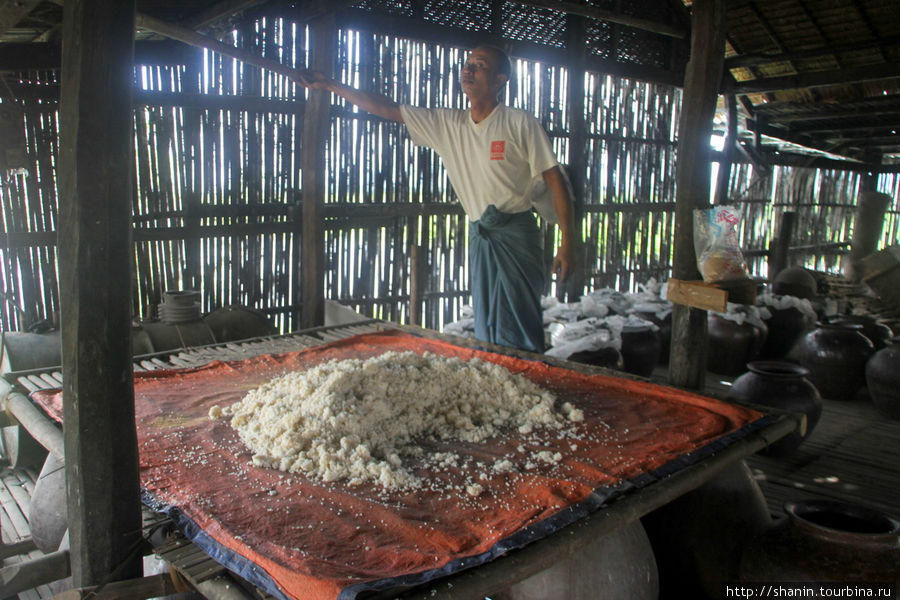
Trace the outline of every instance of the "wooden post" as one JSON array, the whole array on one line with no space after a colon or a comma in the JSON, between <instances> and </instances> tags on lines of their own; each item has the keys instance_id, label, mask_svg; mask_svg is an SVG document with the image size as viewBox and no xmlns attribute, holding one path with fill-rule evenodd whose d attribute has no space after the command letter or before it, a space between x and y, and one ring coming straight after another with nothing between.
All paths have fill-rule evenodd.
<instances>
[{"instance_id":1,"label":"wooden post","mask_svg":"<svg viewBox=\"0 0 900 600\"><path fill-rule=\"evenodd\" d=\"M693 209L709 206L710 184L710 159L709 142L724 58L725 24L725 9L723 0L696 0L693 4L691 56L686 72L679 132L676 177L677 192L676 197L674 260L672 277L683 280L695 280L700 278L696 262L693 238ZM677 304L674 308L669 379L673 385L698 389L703 387L706 368L707 319L705 311Z\"/></svg>"},{"instance_id":2,"label":"wooden post","mask_svg":"<svg viewBox=\"0 0 900 600\"><path fill-rule=\"evenodd\" d=\"M850 281L860 282L862 276L860 268L862 259L878 250L885 224L885 213L892 200L890 195L875 191L861 191L858 198L852 233L852 243L849 257L843 262L845 275Z\"/></svg>"},{"instance_id":3,"label":"wooden post","mask_svg":"<svg viewBox=\"0 0 900 600\"><path fill-rule=\"evenodd\" d=\"M727 125L727 132L724 145L724 149L717 176L716 188L714 201L716 205L725 205L728 201L729 183L733 159L738 144L737 135L737 103L734 95L727 95L725 98L728 118Z\"/></svg>"},{"instance_id":4,"label":"wooden post","mask_svg":"<svg viewBox=\"0 0 900 600\"><path fill-rule=\"evenodd\" d=\"M575 258L574 269L565 285L567 300L571 302L578 301L584 293L586 274L584 244L581 235L585 200L584 196L586 167L586 157L588 153L588 145L585 118L585 88L584 83L586 52L584 18L573 15L567 15L567 43L572 56L569 81L570 88L568 94L570 122L569 157L568 172L573 190L573 210Z\"/></svg>"},{"instance_id":5,"label":"wooden post","mask_svg":"<svg viewBox=\"0 0 900 600\"><path fill-rule=\"evenodd\" d=\"M426 247L415 244L409 246L410 256L410 297L409 320L411 325L423 326L422 311L422 304L424 300L425 284L425 273Z\"/></svg>"},{"instance_id":6,"label":"wooden post","mask_svg":"<svg viewBox=\"0 0 900 600\"><path fill-rule=\"evenodd\" d=\"M796 212L790 211L785 211L781 216L777 237L773 240L770 249L768 263L768 274L770 280L774 280L778 273L788 266L788 257L790 245L793 238L794 226L796 218Z\"/></svg>"},{"instance_id":7,"label":"wooden post","mask_svg":"<svg viewBox=\"0 0 900 600\"><path fill-rule=\"evenodd\" d=\"M134 409L131 332L133 147L133 43L135 0L67 0L64 8L60 108L59 190L60 196L59 254L64 416L64 437L72 575L75 586L96 585L106 580L138 577L141 572L140 554L135 551L140 540L141 517Z\"/></svg>"},{"instance_id":8,"label":"wooden post","mask_svg":"<svg viewBox=\"0 0 900 600\"><path fill-rule=\"evenodd\" d=\"M324 203L327 186L325 167L325 148L330 126L330 93L324 90L310 90L304 116L304 126L301 144L302 186L302 219L300 275L302 300L300 321L302 329L324 325L324 264L325 258L322 208ZM336 40L336 27L333 14L312 21L309 25L311 56L311 67L329 75L333 72Z\"/></svg>"}]
</instances>

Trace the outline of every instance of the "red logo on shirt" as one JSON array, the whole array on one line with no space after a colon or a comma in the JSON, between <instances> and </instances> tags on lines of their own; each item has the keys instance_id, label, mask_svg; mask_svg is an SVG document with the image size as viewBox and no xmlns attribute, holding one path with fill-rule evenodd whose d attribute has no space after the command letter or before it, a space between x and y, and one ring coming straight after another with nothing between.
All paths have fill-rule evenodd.
<instances>
[{"instance_id":1,"label":"red logo on shirt","mask_svg":"<svg viewBox=\"0 0 900 600\"><path fill-rule=\"evenodd\" d=\"M490 156L490 160L505 160L505 141L502 140L498 141L492 141L490 149L491 153Z\"/></svg>"}]
</instances>

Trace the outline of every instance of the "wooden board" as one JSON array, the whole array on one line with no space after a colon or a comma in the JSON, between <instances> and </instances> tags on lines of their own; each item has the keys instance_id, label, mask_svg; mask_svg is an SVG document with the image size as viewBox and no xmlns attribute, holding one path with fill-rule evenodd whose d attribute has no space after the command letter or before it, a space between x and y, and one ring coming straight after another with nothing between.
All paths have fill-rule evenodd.
<instances>
[{"instance_id":1,"label":"wooden board","mask_svg":"<svg viewBox=\"0 0 900 600\"><path fill-rule=\"evenodd\" d=\"M747 460L755 475L767 500L771 513L783 516L783 502L808 498L824 498L864 505L900 517L900 496L896 492L900 487L900 467L896 460L897 441L900 437L900 422L886 420L878 414L865 392L861 392L855 401L847 402L825 400L823 414L814 431L793 455L779 459L757 454Z\"/></svg>"}]
</instances>

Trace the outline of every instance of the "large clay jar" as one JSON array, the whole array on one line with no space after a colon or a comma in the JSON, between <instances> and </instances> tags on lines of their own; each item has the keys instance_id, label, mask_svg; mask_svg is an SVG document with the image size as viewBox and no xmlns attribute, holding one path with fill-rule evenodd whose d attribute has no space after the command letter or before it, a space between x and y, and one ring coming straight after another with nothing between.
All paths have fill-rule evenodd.
<instances>
[{"instance_id":1,"label":"large clay jar","mask_svg":"<svg viewBox=\"0 0 900 600\"><path fill-rule=\"evenodd\" d=\"M767 333L763 328L746 321L741 324L713 313L708 316L708 350L707 369L715 373L730 376L737 376L746 371L746 364L756 357L764 344Z\"/></svg>"},{"instance_id":2,"label":"large clay jar","mask_svg":"<svg viewBox=\"0 0 900 600\"><path fill-rule=\"evenodd\" d=\"M672 325L672 314L670 310L662 319L656 314L658 313L638 311L637 314L641 318L654 324L659 328L657 333L660 343L660 349L658 361L659 364L667 364L669 361Z\"/></svg>"},{"instance_id":3,"label":"large clay jar","mask_svg":"<svg viewBox=\"0 0 900 600\"><path fill-rule=\"evenodd\" d=\"M770 318L765 320L768 330L768 334L760 353L760 358L771 359L779 359L784 358L805 333L807 326L806 316L796 308L790 307L779 309L772 307L767 307L770 313Z\"/></svg>"},{"instance_id":4,"label":"large clay jar","mask_svg":"<svg viewBox=\"0 0 900 600\"><path fill-rule=\"evenodd\" d=\"M868 315L837 315L829 318L827 322L836 323L841 323L858 324L862 326L862 332L873 344L876 351L884 348L893 336L892 330L885 324Z\"/></svg>"},{"instance_id":5,"label":"large clay jar","mask_svg":"<svg viewBox=\"0 0 900 600\"><path fill-rule=\"evenodd\" d=\"M576 352L570 355L567 360L611 369L620 370L624 370L624 363L621 353L613 347L604 347L596 350L588 350Z\"/></svg>"},{"instance_id":6,"label":"large clay jar","mask_svg":"<svg viewBox=\"0 0 900 600\"><path fill-rule=\"evenodd\" d=\"M771 527L772 521L765 499L747 464L742 460L727 467L712 480L645 515L641 520L653 547L659 571L661 598L724 598L726 584L737 580L741 556L751 541Z\"/></svg>"},{"instance_id":7,"label":"large clay jar","mask_svg":"<svg viewBox=\"0 0 900 600\"><path fill-rule=\"evenodd\" d=\"M819 322L817 329L807 334L803 339L799 358L801 364L809 370L808 378L818 390L823 398L843 400L852 400L865 382L865 365L874 352L873 343L861 333L862 326L854 324Z\"/></svg>"},{"instance_id":8,"label":"large clay jar","mask_svg":"<svg viewBox=\"0 0 900 600\"><path fill-rule=\"evenodd\" d=\"M658 362L661 348L661 343L657 333L650 324L646 326L624 326L621 335L622 342L621 351L624 363L624 368L626 372L646 377L651 375Z\"/></svg>"},{"instance_id":9,"label":"large clay jar","mask_svg":"<svg viewBox=\"0 0 900 600\"><path fill-rule=\"evenodd\" d=\"M869 392L873 402L880 412L891 419L900 420L900 335L892 338L888 345L874 354L866 364L866 380Z\"/></svg>"},{"instance_id":10,"label":"large clay jar","mask_svg":"<svg viewBox=\"0 0 900 600\"><path fill-rule=\"evenodd\" d=\"M489 596L496 600L594 600L601 597L607 600L656 600L659 596L659 581L653 550L639 521L634 522L597 540L591 545L570 557L556 562L548 568L526 579L499 593L493 593Z\"/></svg>"},{"instance_id":11,"label":"large clay jar","mask_svg":"<svg viewBox=\"0 0 900 600\"><path fill-rule=\"evenodd\" d=\"M784 269L777 274L773 283L772 289L775 294L795 296L801 298L811 299L817 294L817 282L814 276L807 269L800 267L789 267Z\"/></svg>"},{"instance_id":12,"label":"large clay jar","mask_svg":"<svg viewBox=\"0 0 900 600\"><path fill-rule=\"evenodd\" d=\"M771 444L763 453L773 456L786 456L794 452L815 427L819 420L822 410L822 402L819 392L806 378L808 370L801 366L785 361L753 361L748 364L749 371L736 379L726 397L732 401L767 406L806 415L806 433L794 432Z\"/></svg>"},{"instance_id":13,"label":"large clay jar","mask_svg":"<svg viewBox=\"0 0 900 600\"><path fill-rule=\"evenodd\" d=\"M756 582L864 582L870 584L896 584L900 554L900 522L890 516L864 506L828 500L809 500L785 503L787 516L757 538L749 545L741 559L740 580L745 583Z\"/></svg>"}]
</instances>

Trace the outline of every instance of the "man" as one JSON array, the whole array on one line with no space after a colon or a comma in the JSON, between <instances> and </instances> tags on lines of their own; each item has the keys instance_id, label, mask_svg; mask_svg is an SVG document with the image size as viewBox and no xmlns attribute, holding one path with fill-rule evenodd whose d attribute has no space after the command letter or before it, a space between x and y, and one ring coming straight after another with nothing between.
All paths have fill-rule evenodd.
<instances>
[{"instance_id":1,"label":"man","mask_svg":"<svg viewBox=\"0 0 900 600\"><path fill-rule=\"evenodd\" d=\"M524 111L507 107L500 103L498 96L510 77L510 61L502 50L483 45L471 51L462 69L461 84L470 104L469 110L428 109L398 104L389 98L345 86L316 71L303 72L298 81L311 89L323 89L335 93L364 110L387 119L405 123L413 142L435 149L441 157L457 195L470 220L470 267L476 337L480 340L536 352L544 352L544 337L540 299L545 280L542 259L541 237L527 192L533 178L542 176L550 193L561 230L561 243L552 267L563 282L574 267L572 211L569 192L547 137L536 119Z\"/></svg>"}]
</instances>

